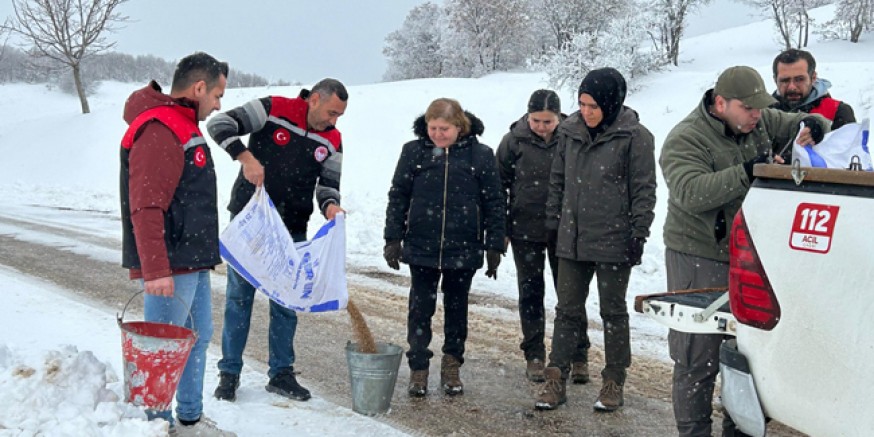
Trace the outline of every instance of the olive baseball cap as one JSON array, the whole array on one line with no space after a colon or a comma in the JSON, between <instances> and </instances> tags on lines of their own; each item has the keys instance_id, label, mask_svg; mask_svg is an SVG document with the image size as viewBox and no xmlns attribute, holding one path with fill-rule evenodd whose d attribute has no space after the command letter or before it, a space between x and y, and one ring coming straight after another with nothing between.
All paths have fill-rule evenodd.
<instances>
[{"instance_id":1,"label":"olive baseball cap","mask_svg":"<svg viewBox=\"0 0 874 437\"><path fill-rule=\"evenodd\" d=\"M745 105L755 109L763 109L768 107L777 102L766 89L762 78L756 70L750 67L744 66L735 66L727 69L720 74L714 89L715 94L728 99L739 99Z\"/></svg>"}]
</instances>

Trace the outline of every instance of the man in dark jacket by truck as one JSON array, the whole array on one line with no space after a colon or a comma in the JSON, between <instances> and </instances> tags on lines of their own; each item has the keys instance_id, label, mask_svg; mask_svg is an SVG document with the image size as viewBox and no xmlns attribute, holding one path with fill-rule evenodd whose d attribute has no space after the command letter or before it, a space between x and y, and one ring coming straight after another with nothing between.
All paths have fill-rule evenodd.
<instances>
[{"instance_id":1,"label":"man in dark jacket by truck","mask_svg":"<svg viewBox=\"0 0 874 437\"><path fill-rule=\"evenodd\" d=\"M726 70L720 75L714 88L706 91L698 106L667 135L661 152L660 165L669 190L668 211L664 227L665 260L668 291L727 286L729 269L728 230L753 180L753 165L767 161L773 153L772 144L785 144L793 139L802 120L806 126L799 137L800 144L816 144L828 129L828 122L821 116L767 109L776 100L767 93L762 77L751 67L737 66ZM681 437L711 436L712 397L719 366L719 348L725 336L717 334L693 334L670 330L668 337L670 356L674 362L672 400L678 431ZM730 419L723 422L724 436L738 436Z\"/></svg>"}]
</instances>

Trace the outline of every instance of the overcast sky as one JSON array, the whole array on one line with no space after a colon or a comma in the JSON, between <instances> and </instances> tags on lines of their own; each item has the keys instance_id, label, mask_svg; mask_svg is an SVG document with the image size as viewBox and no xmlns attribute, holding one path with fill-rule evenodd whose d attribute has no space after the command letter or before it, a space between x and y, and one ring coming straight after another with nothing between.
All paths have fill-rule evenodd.
<instances>
[{"instance_id":1,"label":"overcast sky","mask_svg":"<svg viewBox=\"0 0 874 437\"><path fill-rule=\"evenodd\" d=\"M387 64L382 52L385 35L400 28L409 10L426 0L258 0L247 2L236 0L130 0L120 7L120 12L132 20L108 38L117 41L116 51L136 55L150 54L174 61L197 50L206 51L241 71L260 75L271 81L283 80L310 84L324 77L334 77L349 85L380 82ZM732 0L715 0L690 15L684 36L693 36L711 31L715 27L728 27L754 21L755 10ZM0 19L12 15L12 0L0 0ZM431 0L441 5L443 0Z\"/></svg>"},{"instance_id":2,"label":"overcast sky","mask_svg":"<svg viewBox=\"0 0 874 437\"><path fill-rule=\"evenodd\" d=\"M136 55L152 54L170 60L176 60L195 51L205 51L244 72L257 74L273 81L280 79L293 82L312 83L324 77L334 77L350 85L380 82L387 63L382 53L385 35L400 28L409 10L425 0L321 0L311 1L289 0L257 0L249 2L238 0L130 0L119 8L121 13L130 17L131 21L108 38L117 41L116 51ZM12 0L0 0L0 21L13 13Z\"/></svg>"}]
</instances>

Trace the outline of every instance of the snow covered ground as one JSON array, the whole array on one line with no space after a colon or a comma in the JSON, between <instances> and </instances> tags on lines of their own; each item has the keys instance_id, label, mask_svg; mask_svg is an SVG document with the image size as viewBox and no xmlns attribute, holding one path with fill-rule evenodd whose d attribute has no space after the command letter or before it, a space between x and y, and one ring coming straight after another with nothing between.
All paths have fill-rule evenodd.
<instances>
[{"instance_id":1,"label":"snow covered ground","mask_svg":"<svg viewBox=\"0 0 874 437\"><path fill-rule=\"evenodd\" d=\"M0 436L79 436L154 437L166 435L166 421L147 422L143 412L122 401L123 395L121 339L115 315L106 309L89 307L55 285L30 278L0 265L0 281L4 286L0 317L3 332L0 336L0 415ZM237 432L241 436L316 436L405 435L389 426L319 398L317 393L308 403L291 401L261 389L267 382L267 375L245 366L243 378L244 384L235 403L221 402L208 395L204 397L204 412L223 428ZM209 392L217 383L217 371L206 371L205 386ZM210 352L206 368L214 369L219 356Z\"/></svg>"},{"instance_id":2,"label":"snow covered ground","mask_svg":"<svg viewBox=\"0 0 874 437\"><path fill-rule=\"evenodd\" d=\"M65 291L1 268L0 279L5 284L0 295L0 425L0 435L109 435L153 435L160 430L136 419L137 413L119 403L120 347L114 315L70 300ZM0 214L36 222L62 223L99 236L121 238L118 223L118 142L126 127L120 116L127 95L144 84L105 83L91 99L92 114L80 115L78 99L37 85L5 84L0 90L0 201L4 206ZM499 73L479 79L426 79L351 87L348 111L337 124L344 136L343 204L348 213L348 265L390 272L381 257L384 213L390 179L403 142L412 139L411 123L435 97L452 97L483 120L487 129L481 141L495 148L510 124L522 114L531 91L545 86L544 75L536 73ZM734 65L752 65L771 86L771 62L778 51L770 22L759 22L683 40L680 66L643 78L625 103L638 111L642 122L655 134L657 153L667 132L696 106L703 92L712 86L721 70ZM257 389L233 404L216 402L206 395L206 412L222 426L240 432L240 418L246 417L247 430L240 435L316 435L391 434L389 427L317 398L307 403L286 403ZM832 95L853 105L858 119L871 116L874 103L874 45L869 36L857 45L845 41L813 42L808 48L817 58L819 75L833 82ZM633 270L628 299L630 305L636 295L665 291L662 232L668 191L660 178L656 218L641 266ZM665 329L639 314L632 314L634 352L667 360ZM478 274L473 284L475 290L515 298L517 292L512 258L506 257L500 267L497 282ZM119 253L84 247L77 243L0 226L0 233L18 232L17 237L81 251L95 258L118 262ZM297 87L229 89L222 103L225 110L269 94L297 95ZM219 179L219 204L225 206L239 165L213 144ZM93 390L64 392L65 381L85 381ZM575 111L575 94L561 92L565 113ZM813 11L818 23L828 21L833 9L829 7ZM243 379L262 386L262 374L254 372ZM597 299L589 299L589 312L597 319ZM215 386L214 372L207 372L206 388ZM46 378L47 361L59 369ZM555 294L547 293L547 307L555 306ZM217 351L211 351L209 367L214 369ZM310 230L318 229L322 219L315 216ZM601 342L601 334L592 333L592 341ZM223 226L228 214L221 214Z\"/></svg>"}]
</instances>

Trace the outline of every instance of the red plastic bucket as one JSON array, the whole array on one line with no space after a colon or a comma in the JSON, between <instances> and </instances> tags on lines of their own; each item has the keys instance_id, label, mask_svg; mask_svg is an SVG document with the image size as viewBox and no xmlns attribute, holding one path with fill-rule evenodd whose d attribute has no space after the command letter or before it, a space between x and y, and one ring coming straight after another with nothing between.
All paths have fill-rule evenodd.
<instances>
[{"instance_id":1,"label":"red plastic bucket","mask_svg":"<svg viewBox=\"0 0 874 437\"><path fill-rule=\"evenodd\" d=\"M137 406L142 406L151 410L162 411L169 410L179 381L192 348L196 340L196 335L191 329L163 323L139 321L135 322L124 322L123 318L130 300L117 320L121 330L125 400Z\"/></svg>"}]
</instances>

